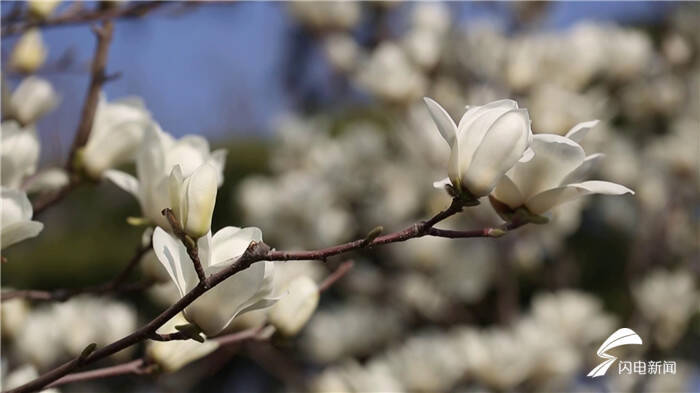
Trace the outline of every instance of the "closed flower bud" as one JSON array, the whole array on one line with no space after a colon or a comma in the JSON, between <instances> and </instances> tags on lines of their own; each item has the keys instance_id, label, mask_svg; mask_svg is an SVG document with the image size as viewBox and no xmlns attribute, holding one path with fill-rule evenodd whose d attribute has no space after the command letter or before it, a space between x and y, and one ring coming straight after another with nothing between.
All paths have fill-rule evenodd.
<instances>
[{"instance_id":1,"label":"closed flower bud","mask_svg":"<svg viewBox=\"0 0 700 393\"><path fill-rule=\"evenodd\" d=\"M24 125L29 125L35 123L48 112L55 108L59 104L59 99L51 84L47 81L41 78L34 76L29 76L20 83L9 98L9 116Z\"/></svg>"},{"instance_id":2,"label":"closed flower bud","mask_svg":"<svg viewBox=\"0 0 700 393\"><path fill-rule=\"evenodd\" d=\"M20 72L31 73L37 70L45 62L48 51L43 42L39 29L33 28L24 33L15 46L11 55L10 62L12 68Z\"/></svg>"},{"instance_id":3,"label":"closed flower bud","mask_svg":"<svg viewBox=\"0 0 700 393\"><path fill-rule=\"evenodd\" d=\"M45 19L49 17L60 3L60 0L29 0L29 10L32 15L37 17L41 19Z\"/></svg>"},{"instance_id":4,"label":"closed flower bud","mask_svg":"<svg viewBox=\"0 0 700 393\"><path fill-rule=\"evenodd\" d=\"M488 195L503 175L519 160L528 160L531 156L528 146L533 138L527 109L519 109L517 103L511 100L501 100L492 102L483 106L469 107L457 126L447 112L435 101L426 97L425 101L439 131L451 148L451 153L448 166L448 179L435 183L436 187L445 185L449 182L457 193L472 199Z\"/></svg>"},{"instance_id":5,"label":"closed flower bud","mask_svg":"<svg viewBox=\"0 0 700 393\"><path fill-rule=\"evenodd\" d=\"M270 322L283 334L290 336L294 335L301 330L313 314L318 304L320 295L318 286L309 276L300 276L290 282L286 289L282 291L282 295L279 301L269 310L268 315Z\"/></svg>"},{"instance_id":6,"label":"closed flower bud","mask_svg":"<svg viewBox=\"0 0 700 393\"><path fill-rule=\"evenodd\" d=\"M187 234L197 240L209 232L218 188L218 170L210 164L204 164L192 173L189 177L185 178L179 165L174 168L169 179L169 189L171 206L181 226Z\"/></svg>"}]
</instances>

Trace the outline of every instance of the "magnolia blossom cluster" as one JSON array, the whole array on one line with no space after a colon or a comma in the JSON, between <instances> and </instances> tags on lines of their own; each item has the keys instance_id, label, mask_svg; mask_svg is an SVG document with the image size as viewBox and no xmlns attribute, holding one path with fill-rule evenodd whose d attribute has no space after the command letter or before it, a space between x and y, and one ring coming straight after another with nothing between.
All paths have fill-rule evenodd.
<instances>
[{"instance_id":1,"label":"magnolia blossom cluster","mask_svg":"<svg viewBox=\"0 0 700 393\"><path fill-rule=\"evenodd\" d=\"M79 355L89 343L95 342L100 346L108 345L133 331L137 326L136 310L129 304L117 301L87 296L80 296L63 303L33 307L20 298L2 302L2 334L5 339L12 340L13 344L3 356L13 352L22 361L42 371L49 369L61 362ZM118 359L128 359L132 351L125 351L115 355Z\"/></svg>"},{"instance_id":2,"label":"magnolia blossom cluster","mask_svg":"<svg viewBox=\"0 0 700 393\"><path fill-rule=\"evenodd\" d=\"M569 390L570 378L587 359L582 354L581 349L606 337L616 324L615 319L602 309L600 302L589 294L573 291L561 291L536 297L532 303L530 312L509 328L497 326L479 329L469 326L455 326L445 333L433 330L422 331L374 355L363 366L349 359L325 370L316 377L313 384L315 391L331 391L358 392L370 390L393 391L445 391L459 388L507 391L526 381L544 390ZM311 323L312 328L317 318L321 317L320 313Z\"/></svg>"}]
</instances>

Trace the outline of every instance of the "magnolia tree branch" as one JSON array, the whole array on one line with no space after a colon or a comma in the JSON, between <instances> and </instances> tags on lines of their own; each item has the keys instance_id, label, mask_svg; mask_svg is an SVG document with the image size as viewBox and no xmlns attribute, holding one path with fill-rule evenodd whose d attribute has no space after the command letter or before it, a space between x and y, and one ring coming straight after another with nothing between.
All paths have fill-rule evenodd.
<instances>
[{"instance_id":1,"label":"magnolia tree branch","mask_svg":"<svg viewBox=\"0 0 700 393\"><path fill-rule=\"evenodd\" d=\"M143 358L139 358L122 364L88 371L69 374L57 380L45 387L49 388L71 383L132 374L138 375L149 374L155 370L156 366ZM269 332L270 325L264 325L247 329L209 339L218 343L220 347L236 344L250 340L267 340L271 335ZM324 292L345 275L354 265L354 261L350 260L343 263L319 285L319 292ZM150 338L157 341L186 340L190 338L179 332L162 335L157 335Z\"/></svg>"},{"instance_id":2,"label":"magnolia tree branch","mask_svg":"<svg viewBox=\"0 0 700 393\"><path fill-rule=\"evenodd\" d=\"M44 210L60 201L81 183L78 169L75 164L75 160L78 150L87 143L92 128L102 86L109 78L105 71L107 63L109 49L113 32L113 21L105 20L101 27L93 27L97 40L96 50L91 67L91 76L87 93L83 107L79 124L71 148L67 162L66 167L71 177L68 184L56 191L45 194L39 197L33 205L33 213L35 217L41 214Z\"/></svg>"},{"instance_id":3,"label":"magnolia tree branch","mask_svg":"<svg viewBox=\"0 0 700 393\"><path fill-rule=\"evenodd\" d=\"M153 248L150 242L147 245L139 247L121 272L110 281L97 285L74 289L68 288L48 291L40 290L15 290L3 291L0 295L0 301L5 301L17 298L46 301L65 301L75 296L82 294L89 294L102 295L112 293L138 291L151 286L153 282L149 280L132 283L125 282L129 276L138 265L144 255Z\"/></svg>"},{"instance_id":4,"label":"magnolia tree branch","mask_svg":"<svg viewBox=\"0 0 700 393\"><path fill-rule=\"evenodd\" d=\"M431 234L431 229L436 224L462 210L464 202L454 199L449 207L428 220L417 223L403 230L383 236L377 236L371 232L368 237L328 248L310 251L276 251L263 242L252 242L243 255L232 261L230 265L216 273L207 277L175 303L145 325L128 335L110 344L95 351L85 358L81 365L92 363L118 352L153 336L159 328L188 306L203 294L229 277L249 267L254 263L262 261L317 260L325 261L329 257L348 252L378 245L400 242L429 235L436 236L442 236L438 233ZM73 369L66 369L66 363L53 370L24 385L8 391L14 393L23 393L41 390L45 386L70 373ZM510 227L516 227L521 225L507 225L502 228L488 228L475 231L450 231L450 237L484 237L488 238L499 237Z\"/></svg>"},{"instance_id":5,"label":"magnolia tree branch","mask_svg":"<svg viewBox=\"0 0 700 393\"><path fill-rule=\"evenodd\" d=\"M104 9L89 9L75 8L57 16L46 19L35 19L13 23L7 23L2 30L2 35L7 36L23 32L31 28L36 27L46 28L76 24L89 23L121 18L131 18L140 17L158 7L168 3L161 1L149 1L145 2L135 2L131 4Z\"/></svg>"}]
</instances>

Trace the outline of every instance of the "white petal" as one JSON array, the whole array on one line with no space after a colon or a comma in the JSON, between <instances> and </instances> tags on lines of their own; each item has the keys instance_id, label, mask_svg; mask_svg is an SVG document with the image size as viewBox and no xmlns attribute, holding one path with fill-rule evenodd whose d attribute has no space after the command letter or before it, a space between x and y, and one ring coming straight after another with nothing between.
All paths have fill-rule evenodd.
<instances>
[{"instance_id":1,"label":"white petal","mask_svg":"<svg viewBox=\"0 0 700 393\"><path fill-rule=\"evenodd\" d=\"M265 263L258 262L253 264L248 268L233 275L214 287L192 303L185 311L187 318L198 325L208 337L217 334L227 327L232 320L244 309L257 301L256 296L264 280L265 268ZM205 271L208 275L215 274L227 265L211 266ZM256 300L251 303L251 299Z\"/></svg>"},{"instance_id":2,"label":"white petal","mask_svg":"<svg viewBox=\"0 0 700 393\"><path fill-rule=\"evenodd\" d=\"M127 173L117 170L108 170L104 172L103 176L125 191L133 195L137 198L139 198L139 181L133 176Z\"/></svg>"},{"instance_id":3,"label":"white petal","mask_svg":"<svg viewBox=\"0 0 700 393\"><path fill-rule=\"evenodd\" d=\"M470 166L476 151L480 145L484 137L496 120L504 114L512 110L517 109L517 105L514 101L508 100L499 100L480 107L473 108L461 119L458 129L459 164L460 174L463 177Z\"/></svg>"},{"instance_id":4,"label":"white petal","mask_svg":"<svg viewBox=\"0 0 700 393\"><path fill-rule=\"evenodd\" d=\"M37 221L23 221L7 225L2 228L0 236L0 244L2 244L2 250L10 246L26 239L36 237L42 230L44 225Z\"/></svg>"},{"instance_id":5,"label":"white petal","mask_svg":"<svg viewBox=\"0 0 700 393\"><path fill-rule=\"evenodd\" d=\"M590 130L596 126L599 122L599 119L590 121L579 123L570 129L565 135L568 138L578 143L580 143Z\"/></svg>"},{"instance_id":6,"label":"white petal","mask_svg":"<svg viewBox=\"0 0 700 393\"><path fill-rule=\"evenodd\" d=\"M198 280L191 261L184 246L180 241L174 238L162 228L157 227L153 234L153 247L157 257L166 270L178 289L180 296L183 296L197 284Z\"/></svg>"},{"instance_id":7,"label":"white petal","mask_svg":"<svg viewBox=\"0 0 700 393\"><path fill-rule=\"evenodd\" d=\"M559 185L565 185L582 181L589 175L600 161L604 158L604 154L600 153L598 153L587 156L582 164L567 175L565 179Z\"/></svg>"},{"instance_id":8,"label":"white petal","mask_svg":"<svg viewBox=\"0 0 700 393\"><path fill-rule=\"evenodd\" d=\"M178 164L172 170L168 179L168 186L170 202L170 208L172 209L175 216L182 227L187 214L186 191L185 180L182 174L182 170Z\"/></svg>"},{"instance_id":9,"label":"white petal","mask_svg":"<svg viewBox=\"0 0 700 393\"><path fill-rule=\"evenodd\" d=\"M225 264L232 262L243 254L253 240L257 242L262 241L262 233L260 229L255 227L239 228L230 226L220 229L213 237L213 245L214 253L212 259L213 265Z\"/></svg>"},{"instance_id":10,"label":"white petal","mask_svg":"<svg viewBox=\"0 0 700 393\"><path fill-rule=\"evenodd\" d=\"M19 190L2 187L0 190L0 197L2 201L0 204L1 216L0 223L3 228L10 224L31 220L33 213L33 208L25 192Z\"/></svg>"},{"instance_id":11,"label":"white petal","mask_svg":"<svg viewBox=\"0 0 700 393\"><path fill-rule=\"evenodd\" d=\"M440 133L450 147L454 142L457 129L456 125L448 113L435 101L428 97L424 97L424 102L425 102L430 114L434 121Z\"/></svg>"},{"instance_id":12,"label":"white petal","mask_svg":"<svg viewBox=\"0 0 700 393\"><path fill-rule=\"evenodd\" d=\"M583 149L576 143L565 137L552 134L539 134L534 136L531 146L535 154L529 162L519 162L507 173L524 198L527 199L542 191L557 187L569 173L583 163L585 156Z\"/></svg>"},{"instance_id":13,"label":"white petal","mask_svg":"<svg viewBox=\"0 0 700 393\"><path fill-rule=\"evenodd\" d=\"M531 160L534 156L534 151L531 147L527 146L529 147L523 152L523 154L519 160L519 162L527 162Z\"/></svg>"},{"instance_id":14,"label":"white petal","mask_svg":"<svg viewBox=\"0 0 700 393\"><path fill-rule=\"evenodd\" d=\"M476 197L488 195L499 180L522 156L527 147L530 123L527 111L523 109L508 111L498 118L487 131L475 153L468 170L463 176L465 187Z\"/></svg>"},{"instance_id":15,"label":"white petal","mask_svg":"<svg viewBox=\"0 0 700 393\"><path fill-rule=\"evenodd\" d=\"M504 175L500 180L494 189L492 195L499 201L507 205L513 209L517 208L523 205L525 201L517 187L508 176L509 175Z\"/></svg>"},{"instance_id":16,"label":"white petal","mask_svg":"<svg viewBox=\"0 0 700 393\"><path fill-rule=\"evenodd\" d=\"M593 194L621 195L629 193L632 194L635 192L624 186L615 183L603 181L588 181L580 183L576 183L548 190L536 195L526 202L526 205L531 212L535 214L541 214L546 212L554 207L563 203L571 201L582 196Z\"/></svg>"},{"instance_id":17,"label":"white petal","mask_svg":"<svg viewBox=\"0 0 700 393\"><path fill-rule=\"evenodd\" d=\"M208 163L212 165L217 169L219 177L218 178L218 186L222 185L224 180L223 173L225 165L226 158L228 153L226 149L217 149L211 153L210 159L209 159Z\"/></svg>"},{"instance_id":18,"label":"white petal","mask_svg":"<svg viewBox=\"0 0 700 393\"><path fill-rule=\"evenodd\" d=\"M213 166L208 164L204 164L193 173L186 185L186 199L187 209L182 213L186 215L184 228L187 233L194 238L199 238L210 230L213 213L216 199L218 184L218 176L217 169Z\"/></svg>"}]
</instances>

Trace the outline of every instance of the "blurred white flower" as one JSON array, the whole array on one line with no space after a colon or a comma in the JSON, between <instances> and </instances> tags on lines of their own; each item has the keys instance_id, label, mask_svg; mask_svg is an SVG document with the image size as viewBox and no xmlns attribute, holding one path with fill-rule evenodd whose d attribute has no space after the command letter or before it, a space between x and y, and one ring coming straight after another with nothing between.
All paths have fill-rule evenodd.
<instances>
[{"instance_id":1,"label":"blurred white flower","mask_svg":"<svg viewBox=\"0 0 700 393\"><path fill-rule=\"evenodd\" d=\"M532 139L529 116L526 109L519 109L517 103L511 100L500 100L481 106L469 107L457 126L446 111L435 101L426 97L425 101L440 133L451 148L448 170L449 178L436 183L436 187L440 187L449 182L458 193L466 192L469 197L476 198L488 195L505 173L519 160L531 159L531 155L526 151Z\"/></svg>"},{"instance_id":2,"label":"blurred white flower","mask_svg":"<svg viewBox=\"0 0 700 393\"><path fill-rule=\"evenodd\" d=\"M61 2L61 0L30 0L28 6L29 4L29 10L31 14L42 19L47 19Z\"/></svg>"},{"instance_id":3,"label":"blurred white flower","mask_svg":"<svg viewBox=\"0 0 700 393\"><path fill-rule=\"evenodd\" d=\"M36 129L33 125L22 128L16 121L4 121L0 126L0 146L1 178L2 186L17 189L21 188L25 178L32 175L36 172L39 155L40 146Z\"/></svg>"},{"instance_id":4,"label":"blurred white flower","mask_svg":"<svg viewBox=\"0 0 700 393\"><path fill-rule=\"evenodd\" d=\"M18 298L4 301L0 304L0 330L3 338L14 339L18 336L22 329L30 312L29 304L25 299Z\"/></svg>"},{"instance_id":5,"label":"blurred white flower","mask_svg":"<svg viewBox=\"0 0 700 393\"><path fill-rule=\"evenodd\" d=\"M318 285L309 276L300 276L291 281L282 291L280 300L268 310L268 316L271 323L282 333L288 336L292 336L298 333L304 326L311 317L318 304L320 296Z\"/></svg>"},{"instance_id":6,"label":"blurred white flower","mask_svg":"<svg viewBox=\"0 0 700 393\"><path fill-rule=\"evenodd\" d=\"M207 355L216 350L219 346L218 342L211 340L207 340L201 343L194 340L174 340L165 342L155 341L148 341L146 348L146 354L153 360L166 372L174 372L188 364ZM188 322L180 312L156 331L160 334L166 334L176 332L175 327L179 325L186 325Z\"/></svg>"},{"instance_id":7,"label":"blurred white flower","mask_svg":"<svg viewBox=\"0 0 700 393\"><path fill-rule=\"evenodd\" d=\"M10 57L10 64L12 68L20 72L31 73L35 71L42 66L46 59L48 51L43 41L39 28L33 28L26 31L20 38L15 45Z\"/></svg>"},{"instance_id":8,"label":"blurred white flower","mask_svg":"<svg viewBox=\"0 0 700 393\"><path fill-rule=\"evenodd\" d=\"M324 51L329 62L333 67L342 72L348 73L354 70L362 53L362 50L351 35L343 33L335 33L324 38L323 45Z\"/></svg>"},{"instance_id":9,"label":"blurred white flower","mask_svg":"<svg viewBox=\"0 0 700 393\"><path fill-rule=\"evenodd\" d=\"M82 163L88 175L95 179L99 179L104 171L125 163L134 158L143 139L143 135L150 122L150 114L146 109L141 99L133 97L108 102L104 94L101 94L97 105L92 130L88 140L82 152Z\"/></svg>"},{"instance_id":10,"label":"blurred white flower","mask_svg":"<svg viewBox=\"0 0 700 393\"><path fill-rule=\"evenodd\" d=\"M40 170L39 172L25 179L22 186L23 190L29 194L37 192L48 192L57 190L69 183L69 178L68 174L64 168L55 167L53 168L48 168Z\"/></svg>"},{"instance_id":11,"label":"blurred white flower","mask_svg":"<svg viewBox=\"0 0 700 393\"><path fill-rule=\"evenodd\" d=\"M22 80L9 97L9 116L15 119L24 125L29 125L35 123L42 117L57 106L60 100L52 85L47 80L34 76L29 76Z\"/></svg>"},{"instance_id":12,"label":"blurred white flower","mask_svg":"<svg viewBox=\"0 0 700 393\"><path fill-rule=\"evenodd\" d=\"M655 270L633 287L633 296L641 312L653 325L654 339L659 346L664 349L672 348L682 337L686 330L690 318L700 311L700 293L697 289L694 280L694 273L683 269L675 271Z\"/></svg>"},{"instance_id":13,"label":"blurred white flower","mask_svg":"<svg viewBox=\"0 0 700 393\"><path fill-rule=\"evenodd\" d=\"M225 150L210 151L208 142L201 136L189 135L176 140L170 135L162 131L157 124L151 123L145 132L143 141L136 160L136 168L138 179L131 175L117 170L106 170L103 175L121 188L135 196L139 201L143 215L153 223L163 228L170 228L166 218L162 216L161 211L166 208L172 208L169 196L169 177L174 167L180 165L183 177L188 177L203 164L209 164L216 168L219 176L217 182L220 187L223 181L223 170L226 154Z\"/></svg>"},{"instance_id":14,"label":"blurred white flower","mask_svg":"<svg viewBox=\"0 0 700 393\"><path fill-rule=\"evenodd\" d=\"M41 222L31 220L33 213L32 205L24 192L17 190L1 187L0 192L1 203L0 206L1 213L0 228L0 243L3 249L29 238L36 237L42 230L44 226Z\"/></svg>"},{"instance_id":15,"label":"blurred white flower","mask_svg":"<svg viewBox=\"0 0 700 393\"><path fill-rule=\"evenodd\" d=\"M355 25L359 21L361 14L360 4L356 1L348 1L336 2L332 1L324 2L292 1L287 4L293 16L297 18L301 23L305 24L314 29L348 29Z\"/></svg>"},{"instance_id":16,"label":"blurred white flower","mask_svg":"<svg viewBox=\"0 0 700 393\"><path fill-rule=\"evenodd\" d=\"M479 331L467 328L458 334L457 345L459 345L467 366L467 372L489 387L503 391L509 391L526 379L531 371L534 363L530 353L526 351L519 337L512 332L503 328L492 328Z\"/></svg>"},{"instance_id":17,"label":"blurred white flower","mask_svg":"<svg viewBox=\"0 0 700 393\"><path fill-rule=\"evenodd\" d=\"M392 102L407 103L423 95L425 91L427 81L421 71L414 66L404 51L394 42L382 42L380 46L376 48L369 58L360 66L355 78L358 84L383 99Z\"/></svg>"},{"instance_id":18,"label":"blurred white flower","mask_svg":"<svg viewBox=\"0 0 700 393\"><path fill-rule=\"evenodd\" d=\"M225 329L236 316L251 310L270 307L276 300L271 299L274 267L272 262L265 261L252 264L249 268L235 274L208 291L185 309L185 316L192 322L198 325L207 336L213 336ZM257 228L225 227L212 236L210 232L197 241L200 260L206 276L214 274L228 266L233 261L242 255L251 243L262 241L262 232ZM153 246L158 259L168 272L172 280L177 286L180 296L184 296L198 284L198 278L186 249L183 243L158 226L153 233Z\"/></svg>"},{"instance_id":19,"label":"blurred white flower","mask_svg":"<svg viewBox=\"0 0 700 393\"><path fill-rule=\"evenodd\" d=\"M179 165L175 166L171 172L169 185L171 206L176 217L182 229L190 236L197 239L205 235L210 231L212 217L216 200L219 172L217 168L208 163L199 167L189 176L185 178Z\"/></svg>"},{"instance_id":20,"label":"blurred white flower","mask_svg":"<svg viewBox=\"0 0 700 393\"><path fill-rule=\"evenodd\" d=\"M8 375L4 375L0 382L0 386L3 391L15 388L27 383L39 377L39 374L35 367L30 364L26 364L11 371ZM54 387L50 389L44 389L40 391L43 393L59 393L60 391Z\"/></svg>"},{"instance_id":21,"label":"blurred white flower","mask_svg":"<svg viewBox=\"0 0 700 393\"><path fill-rule=\"evenodd\" d=\"M449 29L451 22L450 10L446 4L441 2L417 2L419 3L414 3L411 18L412 28L418 30L430 31L436 34L443 35Z\"/></svg>"},{"instance_id":22,"label":"blurred white flower","mask_svg":"<svg viewBox=\"0 0 700 393\"><path fill-rule=\"evenodd\" d=\"M531 214L540 215L561 204L589 194L621 195L634 192L628 188L615 183L602 181L580 181L588 175L596 161L603 157L598 153L586 157L583 149L578 143L589 129L596 125L597 121L579 124L570 130L565 137L552 134L539 134L534 136L531 146L535 155L529 162L519 162L503 176L490 197L493 206L506 221L516 209L524 207Z\"/></svg>"}]
</instances>

